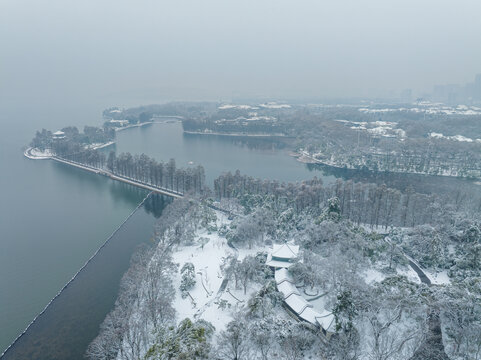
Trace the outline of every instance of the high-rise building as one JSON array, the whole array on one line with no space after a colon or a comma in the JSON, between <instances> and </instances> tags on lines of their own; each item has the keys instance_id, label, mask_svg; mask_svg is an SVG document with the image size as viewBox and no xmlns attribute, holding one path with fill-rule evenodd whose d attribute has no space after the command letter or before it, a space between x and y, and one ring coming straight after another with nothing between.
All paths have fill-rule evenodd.
<instances>
[{"instance_id":1,"label":"high-rise building","mask_svg":"<svg viewBox=\"0 0 481 360\"><path fill-rule=\"evenodd\" d=\"M475 79L473 89L473 98L476 100L481 100L481 74L477 74L475 77Z\"/></svg>"}]
</instances>

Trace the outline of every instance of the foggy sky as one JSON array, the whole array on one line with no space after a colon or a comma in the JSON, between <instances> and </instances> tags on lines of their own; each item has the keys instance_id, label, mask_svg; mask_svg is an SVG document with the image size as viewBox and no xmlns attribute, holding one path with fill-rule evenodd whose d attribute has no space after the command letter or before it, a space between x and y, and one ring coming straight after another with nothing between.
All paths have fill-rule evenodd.
<instances>
[{"instance_id":1,"label":"foggy sky","mask_svg":"<svg viewBox=\"0 0 481 360\"><path fill-rule=\"evenodd\" d=\"M85 0L79 1L57 0L1 0L0 5L0 94L2 102L19 103L32 100L49 102L77 100L82 103L103 100L114 105L147 103L178 99L194 99L227 100L235 96L300 97L340 97L382 95L388 91L410 88L417 92L431 89L436 84L469 82L481 69L481 5L479 1L399 0L298 0L170 0Z\"/></svg>"}]
</instances>

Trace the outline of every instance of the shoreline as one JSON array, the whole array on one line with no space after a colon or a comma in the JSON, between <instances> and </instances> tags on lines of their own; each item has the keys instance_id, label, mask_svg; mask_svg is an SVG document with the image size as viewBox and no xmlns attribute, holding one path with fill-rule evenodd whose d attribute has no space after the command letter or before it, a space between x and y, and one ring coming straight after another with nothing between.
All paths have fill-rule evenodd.
<instances>
[{"instance_id":1,"label":"shoreline","mask_svg":"<svg viewBox=\"0 0 481 360\"><path fill-rule=\"evenodd\" d=\"M358 171L362 171L362 169L344 166L339 165L325 162L321 160L314 158L310 155L293 151L288 154L295 158L299 162L306 164L321 165L327 166L338 169L343 170ZM374 173L388 173L397 174L420 175L425 176L446 177L459 179L473 181L477 185L481 185L481 177L468 177L456 175L442 174L433 174L422 172L403 171L383 170L382 171L366 168L366 172L367 171Z\"/></svg>"},{"instance_id":2,"label":"shoreline","mask_svg":"<svg viewBox=\"0 0 481 360\"><path fill-rule=\"evenodd\" d=\"M287 138L289 137L283 134L260 134L238 133L227 133L211 132L207 132L189 131L183 130L183 133L187 134L202 135L213 135L220 136L241 137L259 137L263 138L274 137Z\"/></svg>"},{"instance_id":3,"label":"shoreline","mask_svg":"<svg viewBox=\"0 0 481 360\"><path fill-rule=\"evenodd\" d=\"M95 150L101 149L115 144L117 142L113 141L112 141L98 145L91 146L90 149Z\"/></svg>"},{"instance_id":4,"label":"shoreline","mask_svg":"<svg viewBox=\"0 0 481 360\"><path fill-rule=\"evenodd\" d=\"M51 159L52 155L47 155L47 153L44 154L46 155L36 155L31 152L35 150L36 149L32 147L28 147L23 153L25 157L31 160L46 160Z\"/></svg>"},{"instance_id":5,"label":"shoreline","mask_svg":"<svg viewBox=\"0 0 481 360\"><path fill-rule=\"evenodd\" d=\"M117 132L129 129L138 127L142 127L149 124L153 124L155 122L151 121L149 121L147 122L135 124L133 124L123 127L118 127L114 128L114 131Z\"/></svg>"},{"instance_id":6,"label":"shoreline","mask_svg":"<svg viewBox=\"0 0 481 360\"><path fill-rule=\"evenodd\" d=\"M42 152L36 148L31 147L27 147L24 151L23 155L27 158L31 160L46 160L50 159L55 155L48 151ZM87 148L85 149L96 150L108 147L113 145L117 142L113 141L111 141L106 143L100 144L96 144L85 147ZM35 152L38 151L37 155L33 152Z\"/></svg>"},{"instance_id":7,"label":"shoreline","mask_svg":"<svg viewBox=\"0 0 481 360\"><path fill-rule=\"evenodd\" d=\"M113 237L125 224L140 208L151 195L153 192L149 192L147 195L136 207L122 222L91 256L88 259L81 267L73 276L46 305L41 312L36 315L33 319L27 326L12 342L0 355L0 359L4 357L11 348L19 341L21 337L25 335L30 327L36 322L39 317L43 315L46 311L52 304L62 293L77 277L89 264L97 255L108 243Z\"/></svg>"}]
</instances>

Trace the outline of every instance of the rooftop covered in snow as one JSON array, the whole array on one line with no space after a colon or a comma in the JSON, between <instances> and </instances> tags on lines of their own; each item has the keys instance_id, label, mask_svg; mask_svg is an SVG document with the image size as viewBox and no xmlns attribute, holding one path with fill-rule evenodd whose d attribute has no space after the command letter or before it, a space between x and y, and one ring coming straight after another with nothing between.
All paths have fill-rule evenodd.
<instances>
[{"instance_id":1,"label":"rooftop covered in snow","mask_svg":"<svg viewBox=\"0 0 481 360\"><path fill-rule=\"evenodd\" d=\"M274 244L272 251L268 254L267 265L277 268L287 268L292 265L292 263L296 261L299 253L299 246L287 243L282 244Z\"/></svg>"}]
</instances>

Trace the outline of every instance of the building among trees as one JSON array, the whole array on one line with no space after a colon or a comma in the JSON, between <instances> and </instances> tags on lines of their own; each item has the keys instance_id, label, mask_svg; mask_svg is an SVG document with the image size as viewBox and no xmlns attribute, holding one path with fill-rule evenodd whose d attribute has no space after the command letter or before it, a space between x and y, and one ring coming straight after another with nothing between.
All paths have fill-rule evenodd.
<instances>
[{"instance_id":1,"label":"building among trees","mask_svg":"<svg viewBox=\"0 0 481 360\"><path fill-rule=\"evenodd\" d=\"M275 269L275 280L278 291L282 294L286 308L300 320L308 323L320 329L324 335L329 336L335 332L335 320L334 316L331 312L324 309L320 312L313 308L313 305L304 298L296 287L293 277L289 273L288 268L296 262L298 257L299 246L286 243L281 245L274 244L272 252L268 258L267 264Z\"/></svg>"},{"instance_id":2,"label":"building among trees","mask_svg":"<svg viewBox=\"0 0 481 360\"><path fill-rule=\"evenodd\" d=\"M282 244L273 244L272 252L268 254L268 256L266 264L273 268L288 268L296 262L297 262L299 253L299 246L287 243Z\"/></svg>"},{"instance_id":3,"label":"building among trees","mask_svg":"<svg viewBox=\"0 0 481 360\"><path fill-rule=\"evenodd\" d=\"M65 132L59 130L59 131L54 132L52 137L54 140L58 140L65 139L66 135L65 137Z\"/></svg>"}]
</instances>

